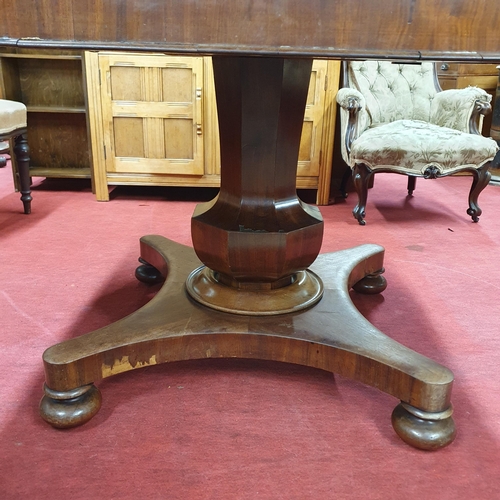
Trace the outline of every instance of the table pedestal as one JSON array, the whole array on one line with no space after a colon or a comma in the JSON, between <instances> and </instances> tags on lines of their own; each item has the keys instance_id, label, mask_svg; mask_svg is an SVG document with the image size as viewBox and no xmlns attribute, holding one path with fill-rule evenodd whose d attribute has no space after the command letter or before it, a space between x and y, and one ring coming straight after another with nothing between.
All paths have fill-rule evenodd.
<instances>
[{"instance_id":1,"label":"table pedestal","mask_svg":"<svg viewBox=\"0 0 500 500\"><path fill-rule=\"evenodd\" d=\"M221 190L214 201L198 206L192 220L193 249L154 235L141 238L141 261L135 276L146 283L165 279L165 284L150 303L126 318L88 334L51 347L44 354L46 385L40 407L41 417L55 427L74 427L92 419L102 403L95 381L141 367L181 360L230 357L283 361L324 369L375 387L402 400L392 414L393 427L404 441L421 449L437 449L450 443L455 435L450 399L453 376L448 369L396 343L370 324L353 305L348 294L351 287L361 293L379 293L387 287L383 273L383 248L373 244L319 256L324 225L319 210L298 200L294 181L312 61L300 59L233 57L215 57L214 69L221 139Z\"/></svg>"}]
</instances>

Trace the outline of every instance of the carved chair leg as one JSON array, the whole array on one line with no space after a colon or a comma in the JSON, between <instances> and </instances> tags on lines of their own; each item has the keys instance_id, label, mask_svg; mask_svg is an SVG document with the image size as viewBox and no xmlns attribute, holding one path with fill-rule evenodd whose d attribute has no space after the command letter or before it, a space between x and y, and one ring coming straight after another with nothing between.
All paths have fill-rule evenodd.
<instances>
[{"instance_id":1,"label":"carved chair leg","mask_svg":"<svg viewBox=\"0 0 500 500\"><path fill-rule=\"evenodd\" d=\"M469 208L466 213L472 218L473 222L478 222L482 211L478 204L478 199L479 195L488 184L491 178L491 174L489 170L492 162L489 162L473 172L473 180L469 195Z\"/></svg>"},{"instance_id":2,"label":"carved chair leg","mask_svg":"<svg viewBox=\"0 0 500 500\"><path fill-rule=\"evenodd\" d=\"M339 189L341 194L343 198L347 198L348 197L347 188L347 184L352 175L352 171L350 167L347 167L342 177Z\"/></svg>"},{"instance_id":3,"label":"carved chair leg","mask_svg":"<svg viewBox=\"0 0 500 500\"><path fill-rule=\"evenodd\" d=\"M3 155L7 154L11 154L9 152L9 141L7 140L0 140L0 168L6 167L7 163L7 158Z\"/></svg>"},{"instance_id":4,"label":"carved chair leg","mask_svg":"<svg viewBox=\"0 0 500 500\"><path fill-rule=\"evenodd\" d=\"M353 181L358 197L358 202L353 211L353 215L358 221L360 225L365 225L366 223L364 219L368 190L368 182L373 173L365 164L356 164L353 168Z\"/></svg>"},{"instance_id":5,"label":"carved chair leg","mask_svg":"<svg viewBox=\"0 0 500 500\"><path fill-rule=\"evenodd\" d=\"M32 199L30 187L31 187L31 182L29 170L29 165L30 161L29 150L26 134L22 134L15 138L14 152L17 161L21 195L21 200L23 203L25 214L31 214L31 201Z\"/></svg>"},{"instance_id":6,"label":"carved chair leg","mask_svg":"<svg viewBox=\"0 0 500 500\"><path fill-rule=\"evenodd\" d=\"M408 181L407 185L408 195L411 197L415 189L416 183L416 177L414 176L408 176Z\"/></svg>"}]
</instances>

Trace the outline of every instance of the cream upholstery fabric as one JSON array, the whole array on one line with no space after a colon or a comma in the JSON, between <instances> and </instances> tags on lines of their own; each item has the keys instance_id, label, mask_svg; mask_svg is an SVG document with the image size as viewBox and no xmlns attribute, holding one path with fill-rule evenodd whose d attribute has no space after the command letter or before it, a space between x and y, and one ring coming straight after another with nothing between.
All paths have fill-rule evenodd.
<instances>
[{"instance_id":1,"label":"cream upholstery fabric","mask_svg":"<svg viewBox=\"0 0 500 500\"><path fill-rule=\"evenodd\" d=\"M429 121L430 110L436 91L434 84L432 63L425 63L418 65L393 64L387 61L350 62L350 74L351 86L359 90L366 100L366 106L371 118L371 125L391 122L402 119L413 119Z\"/></svg>"},{"instance_id":2,"label":"cream upholstery fabric","mask_svg":"<svg viewBox=\"0 0 500 500\"><path fill-rule=\"evenodd\" d=\"M364 163L372 170L389 168L403 173L422 174L428 166L436 166L442 176L462 169L467 166L478 168L495 156L498 146L492 139L469 133L469 121L477 101L489 103L492 97L482 89L471 87L464 89L438 92L435 85L433 62L412 65L394 64L388 61L349 62L349 87L338 90L337 101L341 107L342 130L345 134L349 115L348 108L354 102L360 108L350 156L342 139L342 153L345 161L352 167L357 163Z\"/></svg>"},{"instance_id":3,"label":"cream upholstery fabric","mask_svg":"<svg viewBox=\"0 0 500 500\"><path fill-rule=\"evenodd\" d=\"M486 92L482 89L475 87L468 87L463 89L454 89L438 92L432 101L429 120L432 123L440 126L452 128L464 132L469 133L469 122L471 114L476 102L480 102L491 103L491 95Z\"/></svg>"},{"instance_id":4,"label":"cream upholstery fabric","mask_svg":"<svg viewBox=\"0 0 500 500\"><path fill-rule=\"evenodd\" d=\"M427 167L436 167L443 176L463 169L465 165L474 168L480 167L495 156L497 149L496 142L479 135L464 133L457 130L438 126L430 123L418 120L398 120L391 123L368 129L353 143L351 153L351 164L364 163L372 170L380 169L424 175Z\"/></svg>"},{"instance_id":5,"label":"cream upholstery fabric","mask_svg":"<svg viewBox=\"0 0 500 500\"><path fill-rule=\"evenodd\" d=\"M7 134L17 129L22 128L27 126L27 110L25 105L19 102L0 99L0 134Z\"/></svg>"}]
</instances>

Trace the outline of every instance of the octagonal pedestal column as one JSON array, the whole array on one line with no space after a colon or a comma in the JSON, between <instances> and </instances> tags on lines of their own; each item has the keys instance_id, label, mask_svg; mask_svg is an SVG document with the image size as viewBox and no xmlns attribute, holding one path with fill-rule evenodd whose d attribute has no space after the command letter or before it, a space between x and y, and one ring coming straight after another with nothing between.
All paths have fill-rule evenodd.
<instances>
[{"instance_id":1,"label":"octagonal pedestal column","mask_svg":"<svg viewBox=\"0 0 500 500\"><path fill-rule=\"evenodd\" d=\"M196 300L219 309L234 312L262 314L284 312L310 306L319 300L322 294L321 280L307 270L317 257L322 243L323 227L322 217L318 209L299 200L296 191L296 172L303 121L312 65L312 60L239 57L217 57L213 60L220 129L221 153L221 187L218 196L210 202L198 206L192 218L192 237L196 254L206 266L195 271L188 281L188 291ZM231 290L238 290L238 301L243 307L233 304L230 298Z\"/></svg>"}]
</instances>

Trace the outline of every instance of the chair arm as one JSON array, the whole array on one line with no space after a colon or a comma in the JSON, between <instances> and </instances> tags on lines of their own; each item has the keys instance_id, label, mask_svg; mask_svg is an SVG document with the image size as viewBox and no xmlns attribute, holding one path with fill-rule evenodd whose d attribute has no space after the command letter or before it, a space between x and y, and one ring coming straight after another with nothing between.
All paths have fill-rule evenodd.
<instances>
[{"instance_id":1,"label":"chair arm","mask_svg":"<svg viewBox=\"0 0 500 500\"><path fill-rule=\"evenodd\" d=\"M478 124L481 117L491 112L491 101L492 97L485 91L477 87L469 87L462 89L451 89L440 92L435 96L431 105L431 111L430 122L434 124L458 130L464 132L479 134Z\"/></svg>"},{"instance_id":2,"label":"chair arm","mask_svg":"<svg viewBox=\"0 0 500 500\"><path fill-rule=\"evenodd\" d=\"M348 158L350 154L351 146L352 142L365 130L370 126L370 117L366 109L366 104L364 96L358 90L350 88L343 88L338 91L336 98L337 102L341 108L341 120L342 148L342 154L345 161L349 164Z\"/></svg>"}]
</instances>

